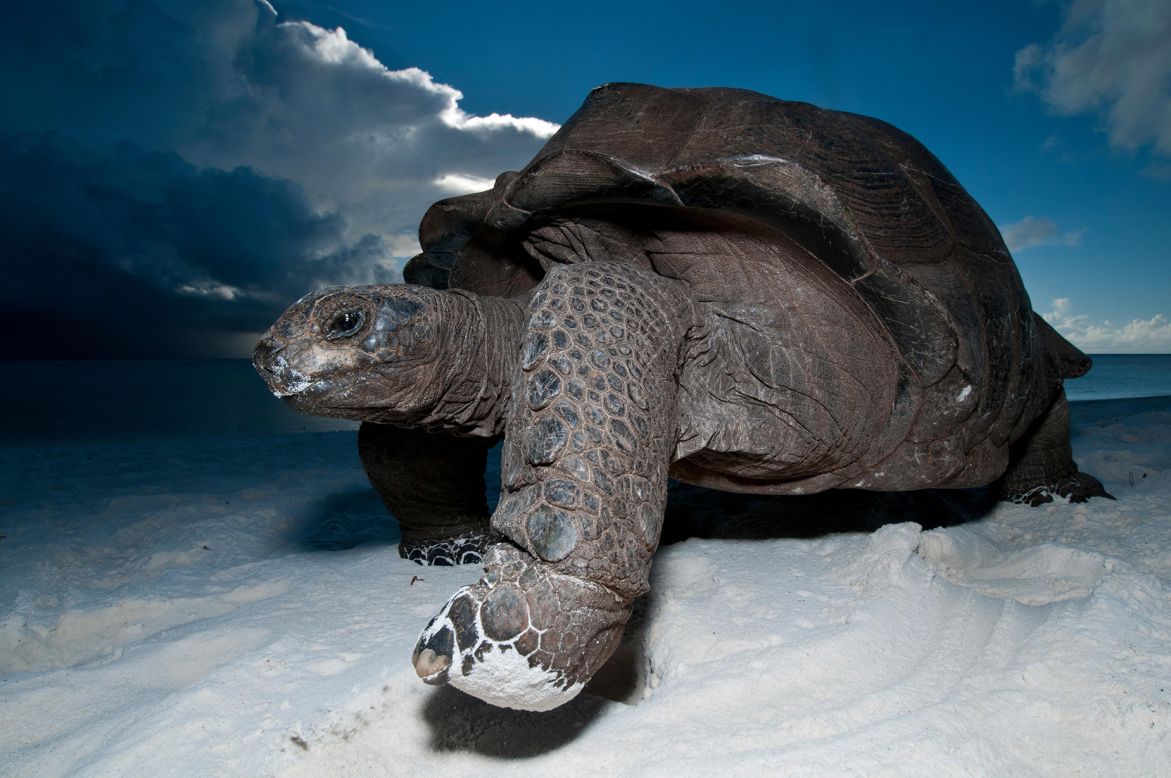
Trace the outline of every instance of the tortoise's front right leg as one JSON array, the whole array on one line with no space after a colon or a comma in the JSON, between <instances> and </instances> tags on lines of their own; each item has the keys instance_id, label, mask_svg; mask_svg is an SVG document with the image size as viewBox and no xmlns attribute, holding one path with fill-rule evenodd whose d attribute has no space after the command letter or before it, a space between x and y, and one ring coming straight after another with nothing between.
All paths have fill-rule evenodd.
<instances>
[{"instance_id":1,"label":"tortoise's front right leg","mask_svg":"<svg viewBox=\"0 0 1171 778\"><path fill-rule=\"evenodd\" d=\"M426 565L479 564L492 537L485 494L484 475L487 453L494 441L487 438L437 435L417 430L364 422L359 429L359 454L368 477L388 509L399 521L402 533L399 549L401 557Z\"/></svg>"},{"instance_id":2,"label":"tortoise's front right leg","mask_svg":"<svg viewBox=\"0 0 1171 778\"><path fill-rule=\"evenodd\" d=\"M503 494L491 524L511 542L493 546L485 557L487 576L455 593L421 634L413 659L418 674L431 684L447 683L495 705L532 710L548 710L573 698L616 648L636 597L648 591L651 558L657 546L665 507L667 472L677 435L676 398L680 345L689 320L689 305L675 282L626 264L589 262L551 269L533 299L507 426L502 467Z\"/></svg>"}]
</instances>

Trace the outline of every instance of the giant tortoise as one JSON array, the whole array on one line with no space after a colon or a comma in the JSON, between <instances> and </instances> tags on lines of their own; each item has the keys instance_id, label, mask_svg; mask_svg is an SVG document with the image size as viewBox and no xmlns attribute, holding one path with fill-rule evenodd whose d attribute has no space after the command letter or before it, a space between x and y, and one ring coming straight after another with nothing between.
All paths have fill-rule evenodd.
<instances>
[{"instance_id":1,"label":"giant tortoise","mask_svg":"<svg viewBox=\"0 0 1171 778\"><path fill-rule=\"evenodd\" d=\"M1071 457L1063 379L1084 374L1091 362L1033 312L1012 258L993 222L936 158L914 139L883 121L734 89L674 89L614 83L599 88L522 171L501 174L490 191L439 201L426 213L419 230L423 251L403 271L407 284L325 289L301 299L274 324L257 348L254 362L274 392L308 413L362 420L358 446L369 477L402 526L402 554L430 563L484 562L486 576L456 592L424 630L413 655L417 672L427 683L449 683L494 704L543 711L570 700L615 650L635 598L644 595L663 520L668 478L734 492L800 495L832 489L905 490L995 485L1007 498L1036 503L1059 496L1076 501L1105 494L1099 482L1078 470ZM489 518L484 495L485 451L503 435L501 500Z\"/></svg>"}]
</instances>

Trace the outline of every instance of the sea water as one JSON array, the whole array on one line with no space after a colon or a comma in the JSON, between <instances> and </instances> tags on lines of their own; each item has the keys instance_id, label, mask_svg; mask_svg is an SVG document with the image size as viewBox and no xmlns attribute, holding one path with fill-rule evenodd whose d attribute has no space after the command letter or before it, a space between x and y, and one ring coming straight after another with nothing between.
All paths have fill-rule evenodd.
<instances>
[{"instance_id":1,"label":"sea water","mask_svg":"<svg viewBox=\"0 0 1171 778\"><path fill-rule=\"evenodd\" d=\"M7 443L78 440L127 439L172 436L278 432L313 432L357 429L355 422L314 417L298 413L270 394L247 360L187 360L179 361L85 361L0 363L0 441ZM1088 376L1065 383L1068 396L1072 402L1095 400L1171 396L1171 355L1098 355Z\"/></svg>"},{"instance_id":2,"label":"sea water","mask_svg":"<svg viewBox=\"0 0 1171 778\"><path fill-rule=\"evenodd\" d=\"M1077 401L1171 396L1171 354L1108 354L1092 356L1095 365L1086 376L1064 382L1069 401Z\"/></svg>"},{"instance_id":3,"label":"sea water","mask_svg":"<svg viewBox=\"0 0 1171 778\"><path fill-rule=\"evenodd\" d=\"M164 436L197 436L277 432L310 432L357 429L357 423L300 414L270 393L247 359L209 359L205 360L127 360L12 362L0 364L0 418L3 422L2 437L7 442L86 440L122 440Z\"/></svg>"}]
</instances>

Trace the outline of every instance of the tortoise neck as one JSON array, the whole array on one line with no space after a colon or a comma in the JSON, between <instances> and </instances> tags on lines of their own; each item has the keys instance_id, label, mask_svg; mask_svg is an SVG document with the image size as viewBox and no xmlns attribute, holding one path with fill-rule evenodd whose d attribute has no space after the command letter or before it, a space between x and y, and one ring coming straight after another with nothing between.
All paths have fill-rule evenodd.
<instances>
[{"instance_id":1,"label":"tortoise neck","mask_svg":"<svg viewBox=\"0 0 1171 778\"><path fill-rule=\"evenodd\" d=\"M447 343L443 353L447 363L442 368L444 392L422 427L459 434L487 437L503 434L512 385L519 361L519 349L525 321L525 308L521 302L509 299L481 296L462 290L447 290L452 313L446 328Z\"/></svg>"}]
</instances>

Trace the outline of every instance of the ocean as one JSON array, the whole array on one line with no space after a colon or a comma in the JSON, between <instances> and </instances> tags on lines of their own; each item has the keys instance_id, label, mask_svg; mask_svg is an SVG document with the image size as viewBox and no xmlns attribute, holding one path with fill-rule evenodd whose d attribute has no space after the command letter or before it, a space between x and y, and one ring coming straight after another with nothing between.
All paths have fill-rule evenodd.
<instances>
[{"instance_id":1,"label":"ocean","mask_svg":"<svg viewBox=\"0 0 1171 778\"><path fill-rule=\"evenodd\" d=\"M1065 382L1067 397L1072 402L1079 401L1171 396L1171 354L1105 354L1092 356L1095 365L1086 376Z\"/></svg>"},{"instance_id":2,"label":"ocean","mask_svg":"<svg viewBox=\"0 0 1171 778\"><path fill-rule=\"evenodd\" d=\"M356 423L308 416L295 412L269 393L247 360L112 361L3 362L0 384L0 441L11 443L80 440L120 440L172 436L284 432L316 432L357 429ZM1171 396L1171 354L1152 355L1094 355L1095 366L1087 376L1065 383L1071 402Z\"/></svg>"}]
</instances>

